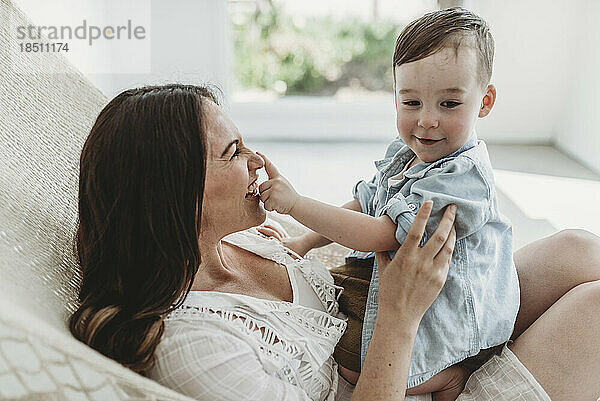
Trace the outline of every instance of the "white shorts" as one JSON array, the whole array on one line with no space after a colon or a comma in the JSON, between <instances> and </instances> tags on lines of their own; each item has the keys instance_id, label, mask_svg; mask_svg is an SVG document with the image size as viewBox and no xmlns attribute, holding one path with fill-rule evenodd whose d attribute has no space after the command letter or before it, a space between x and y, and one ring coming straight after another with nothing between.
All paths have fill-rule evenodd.
<instances>
[{"instance_id":1,"label":"white shorts","mask_svg":"<svg viewBox=\"0 0 600 401\"><path fill-rule=\"evenodd\" d=\"M470 376L463 391L456 401L502 401L506 400L525 401L551 401L550 398L542 387L534 377L509 348L505 345L500 355L495 355Z\"/></svg>"}]
</instances>

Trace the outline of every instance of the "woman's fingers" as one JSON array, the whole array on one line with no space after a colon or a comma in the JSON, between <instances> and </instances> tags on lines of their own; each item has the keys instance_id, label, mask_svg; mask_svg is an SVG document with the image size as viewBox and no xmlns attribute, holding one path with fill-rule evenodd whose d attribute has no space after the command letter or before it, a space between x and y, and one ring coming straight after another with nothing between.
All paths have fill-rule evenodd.
<instances>
[{"instance_id":1,"label":"woman's fingers","mask_svg":"<svg viewBox=\"0 0 600 401\"><path fill-rule=\"evenodd\" d=\"M434 261L439 265L445 266L449 267L450 261L451 261L456 241L456 231L453 225L447 239L442 247L434 258Z\"/></svg>"},{"instance_id":2,"label":"woman's fingers","mask_svg":"<svg viewBox=\"0 0 600 401\"><path fill-rule=\"evenodd\" d=\"M422 238L425 231L426 224L430 215L432 209L433 203L432 201L426 201L420 208L415 218L415 219L408 232L402 247L401 249L405 247L410 248L416 248L420 243Z\"/></svg>"},{"instance_id":3,"label":"woman's fingers","mask_svg":"<svg viewBox=\"0 0 600 401\"><path fill-rule=\"evenodd\" d=\"M264 223L266 224L263 224L263 227L270 229L274 231L283 239L288 237L287 233L276 226L268 223Z\"/></svg>"},{"instance_id":4,"label":"woman's fingers","mask_svg":"<svg viewBox=\"0 0 600 401\"><path fill-rule=\"evenodd\" d=\"M449 205L446 209L443 216L439 223L437 228L428 240L424 248L428 251L430 251L433 256L437 255L440 251L445 245L453 227L455 217L456 213L456 205Z\"/></svg>"},{"instance_id":5,"label":"woman's fingers","mask_svg":"<svg viewBox=\"0 0 600 401\"><path fill-rule=\"evenodd\" d=\"M262 226L259 226L257 229L259 232L267 236L276 238L277 240L282 241L283 238L280 232L270 226L266 225Z\"/></svg>"},{"instance_id":6,"label":"woman's fingers","mask_svg":"<svg viewBox=\"0 0 600 401\"><path fill-rule=\"evenodd\" d=\"M391 260L389 253L384 251L385 252L376 252L375 255L377 263L378 269L379 274L381 274L387 267Z\"/></svg>"}]
</instances>

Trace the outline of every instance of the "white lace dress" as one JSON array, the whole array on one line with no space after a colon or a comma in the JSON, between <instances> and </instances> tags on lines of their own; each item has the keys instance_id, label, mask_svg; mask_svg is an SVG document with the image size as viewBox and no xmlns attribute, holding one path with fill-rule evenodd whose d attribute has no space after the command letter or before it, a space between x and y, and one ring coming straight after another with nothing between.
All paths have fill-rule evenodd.
<instances>
[{"instance_id":1,"label":"white lace dress","mask_svg":"<svg viewBox=\"0 0 600 401\"><path fill-rule=\"evenodd\" d=\"M345 317L339 312L337 300L342 288L333 285L333 279L326 268L317 258L311 257L295 259L277 240L265 238L253 228L227 236L226 241L280 264L287 269L293 292L293 302L271 301L243 295L206 291L192 291L183 305L166 318L163 337L156 351L156 363L149 377L170 388L198 400L261 400L312 400L345 401L350 399L354 387L338 376L337 365L332 356L335 347L346 327ZM551 401L544 390L508 347L504 347L501 355L495 355L469 378L465 389L456 401L497 401L506 400ZM417 396L406 396L407 401L432 401L430 393Z\"/></svg>"},{"instance_id":2,"label":"white lace dress","mask_svg":"<svg viewBox=\"0 0 600 401\"><path fill-rule=\"evenodd\" d=\"M335 346L346 328L344 317L339 311L337 301L341 288L334 285L333 280L326 268L317 258L294 258L277 240L265 238L253 228L227 236L224 240L287 267L294 295L293 302L271 301L243 295L209 291L192 291L183 305L166 318L163 337L156 351L156 363L149 376L162 384L199 400L334 400L338 385L337 365L332 356Z\"/></svg>"}]
</instances>

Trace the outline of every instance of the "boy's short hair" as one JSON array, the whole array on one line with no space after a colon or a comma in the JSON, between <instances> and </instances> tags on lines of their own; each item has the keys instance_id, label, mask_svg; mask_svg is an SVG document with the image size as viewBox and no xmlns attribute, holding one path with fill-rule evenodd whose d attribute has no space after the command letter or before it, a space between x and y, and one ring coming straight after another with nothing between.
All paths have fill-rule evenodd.
<instances>
[{"instance_id":1,"label":"boy's short hair","mask_svg":"<svg viewBox=\"0 0 600 401\"><path fill-rule=\"evenodd\" d=\"M473 46L477 53L478 62L477 71L479 80L483 87L487 86L491 80L494 51L494 41L487 23L479 16L463 8L457 7L428 13L408 24L399 35L396 42L393 60L393 68L406 63L420 60L433 54L444 48L453 47L457 53L464 40L469 41L468 45Z\"/></svg>"}]
</instances>

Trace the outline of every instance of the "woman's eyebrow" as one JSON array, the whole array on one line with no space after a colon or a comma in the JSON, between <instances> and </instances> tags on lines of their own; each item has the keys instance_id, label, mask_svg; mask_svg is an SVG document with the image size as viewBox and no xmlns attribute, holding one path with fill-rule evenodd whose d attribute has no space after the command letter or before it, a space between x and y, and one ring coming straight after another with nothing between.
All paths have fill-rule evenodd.
<instances>
[{"instance_id":1,"label":"woman's eyebrow","mask_svg":"<svg viewBox=\"0 0 600 401\"><path fill-rule=\"evenodd\" d=\"M237 138L230 143L228 145L223 152L220 157L224 157L228 152L232 145L236 145L240 142L239 141Z\"/></svg>"}]
</instances>

